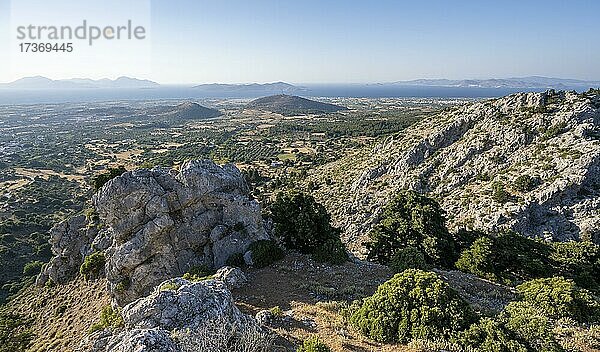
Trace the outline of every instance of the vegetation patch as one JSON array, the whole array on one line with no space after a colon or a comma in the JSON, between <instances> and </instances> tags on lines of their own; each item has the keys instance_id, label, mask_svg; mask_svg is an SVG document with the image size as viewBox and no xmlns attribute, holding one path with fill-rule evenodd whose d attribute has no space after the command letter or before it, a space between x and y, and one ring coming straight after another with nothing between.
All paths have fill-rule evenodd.
<instances>
[{"instance_id":1,"label":"vegetation patch","mask_svg":"<svg viewBox=\"0 0 600 352\"><path fill-rule=\"evenodd\" d=\"M287 248L296 250L304 254L313 254L315 260L337 264L341 263L347 260L345 248L340 239L340 230L332 226L330 216L323 205L315 201L313 197L302 192L292 191L278 193L275 200L271 206L270 210L275 227L275 233L282 241Z\"/></svg>"},{"instance_id":2,"label":"vegetation patch","mask_svg":"<svg viewBox=\"0 0 600 352\"><path fill-rule=\"evenodd\" d=\"M124 166L119 166L115 168L110 168L104 173L99 174L93 177L91 181L93 187L96 192L109 181L121 175L127 171Z\"/></svg>"},{"instance_id":3,"label":"vegetation patch","mask_svg":"<svg viewBox=\"0 0 600 352\"><path fill-rule=\"evenodd\" d=\"M103 274L106 262L105 256L103 252L94 252L85 258L83 263L80 267L80 273L85 280L91 280L99 278Z\"/></svg>"},{"instance_id":4,"label":"vegetation patch","mask_svg":"<svg viewBox=\"0 0 600 352\"><path fill-rule=\"evenodd\" d=\"M351 323L365 335L377 341L406 343L412 339L432 339L448 337L453 333L464 329L475 320L475 316L470 307L460 298L456 292L452 289L434 273L415 269L409 269L400 274L396 274L393 278L380 286L374 295L365 299L362 305L350 318Z\"/></svg>"},{"instance_id":5,"label":"vegetation patch","mask_svg":"<svg viewBox=\"0 0 600 352\"><path fill-rule=\"evenodd\" d=\"M102 308L98 322L94 324L90 327L90 333L107 329L115 329L120 328L124 326L124 322L120 312L118 309L113 309L111 305L107 305Z\"/></svg>"},{"instance_id":6,"label":"vegetation patch","mask_svg":"<svg viewBox=\"0 0 600 352\"><path fill-rule=\"evenodd\" d=\"M398 250L410 247L416 248L423 254L427 263L444 267L452 267L458 255L453 239L446 227L444 213L439 204L434 200L414 191L401 191L387 204L379 221L369 234L370 240L366 245L369 252L368 259L387 265Z\"/></svg>"},{"instance_id":7,"label":"vegetation patch","mask_svg":"<svg viewBox=\"0 0 600 352\"><path fill-rule=\"evenodd\" d=\"M273 263L284 258L285 255L283 251L274 241L270 240L260 240L252 243L249 248L252 254L252 260L253 264L256 268L260 268L268 266Z\"/></svg>"},{"instance_id":8,"label":"vegetation patch","mask_svg":"<svg viewBox=\"0 0 600 352\"><path fill-rule=\"evenodd\" d=\"M331 349L323 342L317 337L319 336L313 336L303 341L302 345L295 351L300 352L331 352Z\"/></svg>"}]
</instances>

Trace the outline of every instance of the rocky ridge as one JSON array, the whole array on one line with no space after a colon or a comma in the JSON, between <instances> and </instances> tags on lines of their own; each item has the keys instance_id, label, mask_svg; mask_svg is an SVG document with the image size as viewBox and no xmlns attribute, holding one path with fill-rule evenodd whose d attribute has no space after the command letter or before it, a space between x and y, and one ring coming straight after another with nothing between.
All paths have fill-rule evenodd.
<instances>
[{"instance_id":1,"label":"rocky ridge","mask_svg":"<svg viewBox=\"0 0 600 352\"><path fill-rule=\"evenodd\" d=\"M337 224L343 228L345 241L356 254L364 253L363 241L390 196L398 189L412 189L429 194L438 199L447 213L450 227L476 229L493 232L511 229L528 236L551 238L561 241L585 237L600 242L600 95L548 91L544 93L519 93L502 98L478 102L440 113L436 118L418 123L399 134L387 138L371 149L322 167L311 178L320 181L328 177L335 181L334 186L321 188L317 195L327 206Z\"/></svg>"}]
</instances>

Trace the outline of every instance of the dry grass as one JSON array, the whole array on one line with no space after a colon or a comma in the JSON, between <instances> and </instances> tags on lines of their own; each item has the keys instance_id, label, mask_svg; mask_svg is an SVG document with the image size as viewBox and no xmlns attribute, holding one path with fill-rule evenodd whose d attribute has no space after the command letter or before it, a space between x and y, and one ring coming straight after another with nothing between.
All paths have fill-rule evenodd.
<instances>
[{"instance_id":1,"label":"dry grass","mask_svg":"<svg viewBox=\"0 0 600 352\"><path fill-rule=\"evenodd\" d=\"M73 351L87 334L91 325L95 323L103 306L109 304L110 300L105 288L107 283L104 279L93 282L78 280L65 285L48 288L29 287L13 301L7 303L7 308L18 314L31 318L34 322L32 328L35 336L29 351Z\"/></svg>"}]
</instances>

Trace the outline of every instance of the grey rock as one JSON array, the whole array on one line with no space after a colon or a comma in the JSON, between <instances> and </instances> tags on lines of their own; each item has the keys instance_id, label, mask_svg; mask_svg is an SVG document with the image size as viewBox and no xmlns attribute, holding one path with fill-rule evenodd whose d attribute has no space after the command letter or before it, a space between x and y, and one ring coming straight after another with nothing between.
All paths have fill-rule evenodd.
<instances>
[{"instance_id":1,"label":"grey rock","mask_svg":"<svg viewBox=\"0 0 600 352\"><path fill-rule=\"evenodd\" d=\"M126 351L156 352L163 351L171 352L181 351L177 341L170 338L174 333L181 332L200 331L204 325L217 320L241 332L251 329L257 329L256 323L252 318L241 313L235 305L230 292L222 281L212 280L192 282L179 278L175 278L164 282L157 286L152 293L125 306L122 311L125 327L119 331L112 332L107 330L94 334L81 343L80 350L99 352Z\"/></svg>"},{"instance_id":2,"label":"grey rock","mask_svg":"<svg viewBox=\"0 0 600 352\"><path fill-rule=\"evenodd\" d=\"M397 190L410 189L429 194L439 200L447 215L450 229L464 228L481 230L492 233L510 229L531 237L551 238L563 241L581 238L591 238L600 243L600 148L597 137L600 133L600 107L589 99L572 92L520 93L502 98L470 103L419 122L399 134L388 137L359 158L355 155L323 167L313 174L317 183L328 177L334 180L333 187L323 187L317 191L317 198L327 206L336 225L343 228L343 240L359 258L365 255L362 243L390 198ZM514 188L515 180L522 175L527 175L540 180L539 184L529 190L521 191ZM505 204L493 199L491 189L495 182L502 182L511 197Z\"/></svg>"},{"instance_id":3,"label":"grey rock","mask_svg":"<svg viewBox=\"0 0 600 352\"><path fill-rule=\"evenodd\" d=\"M246 251L243 256L245 264L249 266L253 266L252 251Z\"/></svg>"},{"instance_id":4,"label":"grey rock","mask_svg":"<svg viewBox=\"0 0 600 352\"><path fill-rule=\"evenodd\" d=\"M120 334L114 334L107 330L92 335L82 342L77 351L86 352L90 351L93 352L179 352L179 349L174 341L172 340L168 331L158 328L152 329L135 329L124 332Z\"/></svg>"},{"instance_id":5,"label":"grey rock","mask_svg":"<svg viewBox=\"0 0 600 352\"><path fill-rule=\"evenodd\" d=\"M130 329L151 329L157 327L170 331L176 329L196 329L204 322L215 317L224 317L229 321L241 325L248 324L248 318L239 311L235 305L230 292L222 281L208 280L197 282L192 282L179 278L175 278L162 283L148 296L137 300L125 306L122 313L126 327Z\"/></svg>"},{"instance_id":6,"label":"grey rock","mask_svg":"<svg viewBox=\"0 0 600 352\"><path fill-rule=\"evenodd\" d=\"M256 314L255 318L257 323L262 326L268 326L272 324L274 322L275 318L274 314L271 311L267 310L261 310Z\"/></svg>"},{"instance_id":7,"label":"grey rock","mask_svg":"<svg viewBox=\"0 0 600 352\"><path fill-rule=\"evenodd\" d=\"M50 230L50 243L53 256L48 264L44 265L41 273L36 280L36 284L43 285L50 279L55 283L63 284L75 278L86 255L90 254L92 250L91 244L98 233L97 227L90 223L84 215L78 215L57 224Z\"/></svg>"},{"instance_id":8,"label":"grey rock","mask_svg":"<svg viewBox=\"0 0 600 352\"><path fill-rule=\"evenodd\" d=\"M226 266L221 268L213 275L213 279L223 282L229 290L240 288L247 284L247 279L245 275L241 269L233 267Z\"/></svg>"},{"instance_id":9,"label":"grey rock","mask_svg":"<svg viewBox=\"0 0 600 352\"><path fill-rule=\"evenodd\" d=\"M114 233L114 242L107 251L107 276L112 295L119 305L123 305L147 294L160 282L168 278L180 276L195 266L204 265L216 268L222 267L229 256L246 250L250 243L267 237L262 221L259 203L250 198L246 184L239 170L233 165L218 166L209 160L185 162L178 173L167 169L157 168L150 170L145 169L128 172L108 182L92 199L100 216ZM116 286L123 281L131 283L126 290L116 290Z\"/></svg>"}]
</instances>

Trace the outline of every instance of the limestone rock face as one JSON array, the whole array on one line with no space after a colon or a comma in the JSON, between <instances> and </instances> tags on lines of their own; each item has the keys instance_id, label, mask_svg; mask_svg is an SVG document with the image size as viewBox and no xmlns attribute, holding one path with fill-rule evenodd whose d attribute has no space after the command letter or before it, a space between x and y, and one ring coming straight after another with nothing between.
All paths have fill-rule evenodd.
<instances>
[{"instance_id":1,"label":"limestone rock face","mask_svg":"<svg viewBox=\"0 0 600 352\"><path fill-rule=\"evenodd\" d=\"M268 238L262 219L260 205L249 196L247 185L240 171L233 165L219 166L208 160L185 162L178 171L162 168L144 169L128 172L107 182L93 197L92 201L102 226L100 232L81 215L56 226L53 232L53 249L55 256L49 266L40 277L40 282L50 277L57 282L63 282L76 275L84 257L94 251L103 251L106 259L105 270L110 291L115 303L122 306L150 293L158 283L170 278L181 276L195 266L222 267L231 254L244 253L252 242Z\"/></svg>"},{"instance_id":2,"label":"limestone rock face","mask_svg":"<svg viewBox=\"0 0 600 352\"><path fill-rule=\"evenodd\" d=\"M466 104L415 124L399 134L389 137L370 150L324 166L315 173L316 183L328 177L334 181L332 186L319 188L317 196L327 207L337 225L343 228L343 239L355 254L364 255L362 243L390 197L399 189L413 189L427 194L439 200L447 215L450 229L467 228L493 232L511 229L528 236L562 240L589 238L600 243L600 95L548 91L544 93L520 93L501 98ZM502 187L506 192L506 198L499 200L494 194L494 187Z\"/></svg>"},{"instance_id":3,"label":"limestone rock face","mask_svg":"<svg viewBox=\"0 0 600 352\"><path fill-rule=\"evenodd\" d=\"M217 280L209 280L198 282L192 282L179 278L175 278L164 282L157 286L152 293L125 306L122 311L125 327L119 331L113 332L106 330L94 334L80 345L80 350L99 352L119 351L160 352L180 351L177 341L171 338L171 334L176 331L194 331L201 330L203 325L216 319L234 327L239 331L256 327L256 323L252 318L241 313L235 305L230 292L224 284Z\"/></svg>"},{"instance_id":4,"label":"limestone rock face","mask_svg":"<svg viewBox=\"0 0 600 352\"><path fill-rule=\"evenodd\" d=\"M83 215L78 215L57 224L50 230L50 241L53 257L49 263L45 265L36 282L39 285L44 285L49 279L56 283L63 284L73 279L79 273L79 269L86 255L90 254L90 247L94 239L98 234L98 229L94 226L90 226L87 218Z\"/></svg>"}]
</instances>

